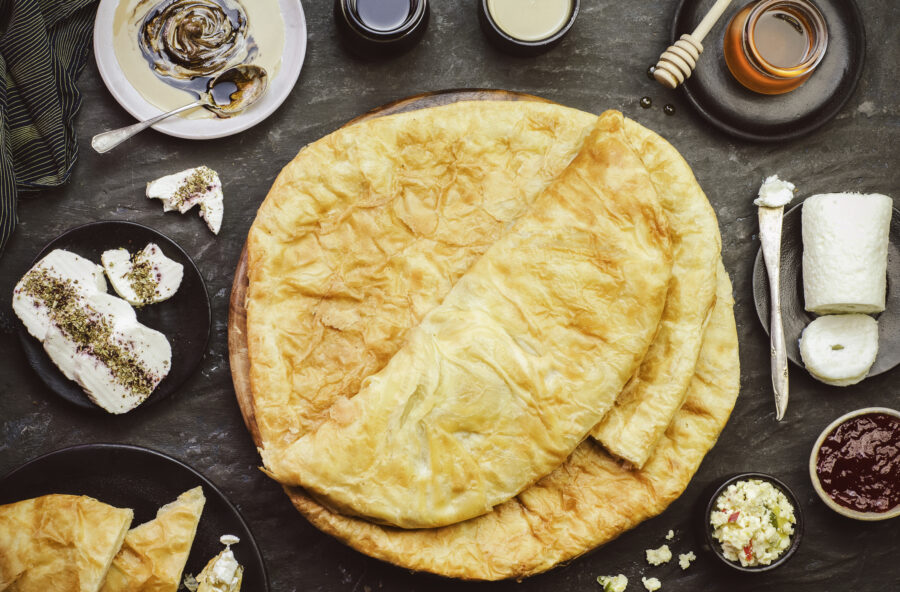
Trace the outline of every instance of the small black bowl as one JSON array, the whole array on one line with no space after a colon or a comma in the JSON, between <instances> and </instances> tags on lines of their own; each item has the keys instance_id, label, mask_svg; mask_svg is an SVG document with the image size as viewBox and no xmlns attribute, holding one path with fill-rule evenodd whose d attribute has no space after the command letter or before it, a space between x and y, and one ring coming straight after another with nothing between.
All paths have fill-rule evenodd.
<instances>
[{"instance_id":1,"label":"small black bowl","mask_svg":"<svg viewBox=\"0 0 900 592\"><path fill-rule=\"evenodd\" d=\"M798 499L787 485L778 479L768 474L753 472L735 474L727 478L716 488L705 508L702 527L706 544L712 552L722 563L735 570L747 573L757 573L770 571L786 563L794 554L798 548L801 541L804 529L804 520L800 504ZM720 543L713 536L713 529L709 520L717 499L721 496L727 487L736 482L750 479L756 479L769 482L785 495L794 508L795 522L790 546L774 561L768 565L750 566L745 567L724 557Z\"/></svg>"},{"instance_id":2,"label":"small black bowl","mask_svg":"<svg viewBox=\"0 0 900 592\"><path fill-rule=\"evenodd\" d=\"M580 0L573 0L571 13L565 24L554 34L546 38L534 41L525 41L511 36L501 29L491 15L488 5L488 0L477 0L479 8L479 19L483 30L489 41L499 49L513 55L522 56L533 56L544 52L557 45L573 26L580 9Z\"/></svg>"},{"instance_id":3,"label":"small black bowl","mask_svg":"<svg viewBox=\"0 0 900 592\"><path fill-rule=\"evenodd\" d=\"M346 48L353 54L366 59L385 57L405 52L420 41L427 29L430 13L428 0L409 0L409 11L407 17L400 23L390 28L377 28L366 22L357 6L357 0L334 0L334 18Z\"/></svg>"}]
</instances>

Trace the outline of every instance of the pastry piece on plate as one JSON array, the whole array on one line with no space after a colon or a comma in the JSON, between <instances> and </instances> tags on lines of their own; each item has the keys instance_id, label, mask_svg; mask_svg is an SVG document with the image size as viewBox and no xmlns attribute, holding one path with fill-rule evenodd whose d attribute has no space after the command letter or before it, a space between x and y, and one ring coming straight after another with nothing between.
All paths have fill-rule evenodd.
<instances>
[{"instance_id":1,"label":"pastry piece on plate","mask_svg":"<svg viewBox=\"0 0 900 592\"><path fill-rule=\"evenodd\" d=\"M177 291L183 277L183 265L165 256L159 246L154 243L149 243L141 250L132 255L127 249L122 248L105 251L100 258L107 276L117 294L135 307L139 307L164 301L173 296Z\"/></svg>"},{"instance_id":2,"label":"pastry piece on plate","mask_svg":"<svg viewBox=\"0 0 900 592\"><path fill-rule=\"evenodd\" d=\"M283 451L263 449L265 466L283 484L304 486L336 509L405 528L436 527L461 521L486 513L558 467L603 416L640 363L658 327L671 273L671 252L667 223L648 173L626 139L621 112L605 112L572 163L537 200L530 210L469 269L439 305L408 336L407 341L382 371L368 378L357 395L332 406L330 419Z\"/></svg>"},{"instance_id":3,"label":"pastry piece on plate","mask_svg":"<svg viewBox=\"0 0 900 592\"><path fill-rule=\"evenodd\" d=\"M133 518L133 510L116 508L86 496L62 495L53 494L0 506L0 590L7 592L98 592L114 558L120 548Z\"/></svg>"},{"instance_id":4,"label":"pastry piece on plate","mask_svg":"<svg viewBox=\"0 0 900 592\"><path fill-rule=\"evenodd\" d=\"M176 592L181 580L181 575L188 558L205 502L203 489L199 486L182 494L174 501L160 508L155 519L140 525L128 532L121 550L115 557L101 592Z\"/></svg>"},{"instance_id":5,"label":"pastry piece on plate","mask_svg":"<svg viewBox=\"0 0 900 592\"><path fill-rule=\"evenodd\" d=\"M219 541L227 547L208 562L196 579L199 585L197 592L240 592L242 582L243 568L237 561L231 549L231 545L239 543L239 538L233 535L223 535Z\"/></svg>"},{"instance_id":6,"label":"pastry piece on plate","mask_svg":"<svg viewBox=\"0 0 900 592\"><path fill-rule=\"evenodd\" d=\"M162 177L147 184L146 194L149 199L160 199L163 203L165 213L174 210L184 214L198 204L200 205L200 215L214 234L219 234L224 210L224 202L221 182L216 172L208 167L201 166Z\"/></svg>"}]
</instances>

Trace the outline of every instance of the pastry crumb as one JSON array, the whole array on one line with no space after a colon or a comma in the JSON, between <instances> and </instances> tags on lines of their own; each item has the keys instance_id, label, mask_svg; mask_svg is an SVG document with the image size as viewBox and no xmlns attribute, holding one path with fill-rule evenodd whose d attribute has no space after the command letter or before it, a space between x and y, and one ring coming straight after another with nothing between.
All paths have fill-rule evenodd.
<instances>
[{"instance_id":1,"label":"pastry crumb","mask_svg":"<svg viewBox=\"0 0 900 592\"><path fill-rule=\"evenodd\" d=\"M679 554L679 559L678 557L679 564L682 570L686 570L690 565L696 558L695 554L690 550L687 554Z\"/></svg>"},{"instance_id":2,"label":"pastry crumb","mask_svg":"<svg viewBox=\"0 0 900 592\"><path fill-rule=\"evenodd\" d=\"M656 578L648 578L642 577L642 582L645 588L649 592L653 592L661 588L661 582Z\"/></svg>"},{"instance_id":3,"label":"pastry crumb","mask_svg":"<svg viewBox=\"0 0 900 592\"><path fill-rule=\"evenodd\" d=\"M672 556L670 548L665 544L657 549L646 549L646 560L650 565L657 566L666 563L671 560Z\"/></svg>"}]
</instances>

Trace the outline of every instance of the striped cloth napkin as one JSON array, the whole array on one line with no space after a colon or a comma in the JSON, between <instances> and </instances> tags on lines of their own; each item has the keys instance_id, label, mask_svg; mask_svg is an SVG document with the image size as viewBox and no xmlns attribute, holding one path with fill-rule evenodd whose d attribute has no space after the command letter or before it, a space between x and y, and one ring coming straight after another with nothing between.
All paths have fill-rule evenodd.
<instances>
[{"instance_id":1,"label":"striped cloth napkin","mask_svg":"<svg viewBox=\"0 0 900 592\"><path fill-rule=\"evenodd\" d=\"M81 97L75 83L86 62L90 45L96 0L0 0L0 255L16 223L16 205L18 192L54 187L67 181L77 155L77 148L73 120L81 104Z\"/></svg>"}]
</instances>

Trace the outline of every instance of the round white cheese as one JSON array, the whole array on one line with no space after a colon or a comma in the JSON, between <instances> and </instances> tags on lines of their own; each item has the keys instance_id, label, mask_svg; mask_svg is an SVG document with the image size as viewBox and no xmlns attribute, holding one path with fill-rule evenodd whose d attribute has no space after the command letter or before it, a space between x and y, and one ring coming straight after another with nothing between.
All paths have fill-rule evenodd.
<instances>
[{"instance_id":1,"label":"round white cheese","mask_svg":"<svg viewBox=\"0 0 900 592\"><path fill-rule=\"evenodd\" d=\"M803 251L802 263L805 310L818 314L853 313L873 313L883 311L885 306L886 274L888 239L892 209L891 197L878 194L822 194L809 197L802 206L802 229Z\"/></svg>"},{"instance_id":2,"label":"round white cheese","mask_svg":"<svg viewBox=\"0 0 900 592\"><path fill-rule=\"evenodd\" d=\"M818 317L804 329L799 343L802 360L812 376L822 382L836 386L845 386L855 384L864 379L876 358L878 350L878 333L877 322L872 317L861 314L847 314Z\"/></svg>"}]
</instances>

